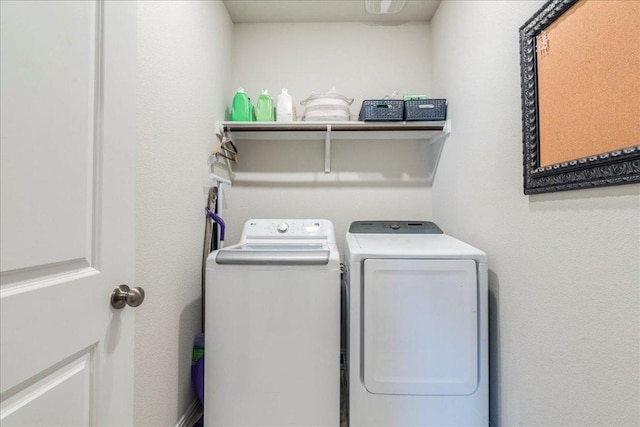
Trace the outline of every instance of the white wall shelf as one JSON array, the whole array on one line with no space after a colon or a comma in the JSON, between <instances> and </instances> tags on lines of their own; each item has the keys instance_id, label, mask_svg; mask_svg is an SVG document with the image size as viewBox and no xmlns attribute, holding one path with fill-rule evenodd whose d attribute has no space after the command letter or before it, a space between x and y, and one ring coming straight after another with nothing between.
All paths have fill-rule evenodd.
<instances>
[{"instance_id":1,"label":"white wall shelf","mask_svg":"<svg viewBox=\"0 0 640 427\"><path fill-rule=\"evenodd\" d=\"M245 140L307 140L311 139L324 141L324 173L331 173L331 140L370 140L374 139L395 140L422 140L428 144L428 151L427 160L429 180L433 179L444 141L450 135L451 123L447 121L417 122L294 122L287 123L275 122L234 122L228 121L220 122L221 129L236 141Z\"/></svg>"}]
</instances>

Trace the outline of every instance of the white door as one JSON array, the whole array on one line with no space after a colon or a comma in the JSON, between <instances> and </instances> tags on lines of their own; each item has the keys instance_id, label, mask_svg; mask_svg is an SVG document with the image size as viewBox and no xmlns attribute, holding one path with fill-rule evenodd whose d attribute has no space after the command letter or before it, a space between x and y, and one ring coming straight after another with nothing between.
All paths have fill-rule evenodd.
<instances>
[{"instance_id":1,"label":"white door","mask_svg":"<svg viewBox=\"0 0 640 427\"><path fill-rule=\"evenodd\" d=\"M110 294L121 283L132 285L134 274L135 81L136 3L80 1L4 1L0 2L1 42L1 181L0 382L1 390L0 423L3 427L52 425L69 426L109 425L122 426L132 425L133 365L133 308L117 310L110 306Z\"/></svg>"}]
</instances>

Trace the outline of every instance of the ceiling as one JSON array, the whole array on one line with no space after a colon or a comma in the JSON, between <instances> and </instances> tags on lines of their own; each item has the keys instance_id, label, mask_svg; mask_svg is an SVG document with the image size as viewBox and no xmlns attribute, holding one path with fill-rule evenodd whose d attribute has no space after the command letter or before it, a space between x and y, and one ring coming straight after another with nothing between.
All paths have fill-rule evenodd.
<instances>
[{"instance_id":1,"label":"ceiling","mask_svg":"<svg viewBox=\"0 0 640 427\"><path fill-rule=\"evenodd\" d=\"M370 14L365 11L365 0L224 0L225 5L234 23L270 23L293 22L370 22L393 23L423 21L429 21L438 7L440 0L408 0L402 10L398 13L382 15L378 14Z\"/></svg>"}]
</instances>

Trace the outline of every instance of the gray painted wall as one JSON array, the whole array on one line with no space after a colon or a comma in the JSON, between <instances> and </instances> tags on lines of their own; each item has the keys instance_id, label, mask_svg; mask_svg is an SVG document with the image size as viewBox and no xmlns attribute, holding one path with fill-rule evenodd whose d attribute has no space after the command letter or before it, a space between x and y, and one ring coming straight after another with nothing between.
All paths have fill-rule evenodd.
<instances>
[{"instance_id":1,"label":"gray painted wall","mask_svg":"<svg viewBox=\"0 0 640 427\"><path fill-rule=\"evenodd\" d=\"M449 99L453 132L444 149L433 190L434 219L447 232L485 250L489 255L491 316L491 410L494 426L640 426L640 332L640 184L533 196L522 195L522 169L518 29L544 2L498 1L493 2L443 1L432 22L432 84Z\"/></svg>"},{"instance_id":2,"label":"gray painted wall","mask_svg":"<svg viewBox=\"0 0 640 427\"><path fill-rule=\"evenodd\" d=\"M271 27L265 24L233 25L220 2L141 2L139 6L137 241L136 284L147 289L147 301L136 311L135 425L174 425L193 400L189 376L190 341L199 329L200 264L206 159L213 142L214 120L222 118L237 86L245 86L255 101L260 89L267 86L276 97L280 87L288 87L297 103L312 91L325 91L333 86L356 99L352 112L357 113L361 99L380 96L393 90L422 92L449 98L453 132L445 147L433 190L419 181L424 174L422 143L404 142L394 146L385 141L335 142L333 159L335 175L322 174L322 141L242 144L236 182L225 198L230 243L238 239L243 221L251 217L324 217L334 221L340 241L351 220L371 218L434 218L445 231L486 250L490 261L493 424L500 426L525 425L640 425L639 377L640 185L526 197L522 193L518 28L542 3L538 1L443 2L431 25L411 27L337 24L325 39L309 24ZM362 49L364 39L377 49Z\"/></svg>"},{"instance_id":3,"label":"gray painted wall","mask_svg":"<svg viewBox=\"0 0 640 427\"><path fill-rule=\"evenodd\" d=\"M233 187L225 199L229 244L238 241L244 221L250 218L326 218L334 223L340 247L349 224L354 220L387 218L416 219L431 217L430 189L423 183L426 172L424 142L368 140L332 141L332 174L326 175L323 171L324 135L312 140L286 141L239 141L240 162L235 168L236 174ZM357 116L363 99L378 99L396 90L400 93L430 93L429 58L429 24L417 23L393 26L355 23L306 23L302 24L234 24L233 37L231 85L226 93L229 104L237 87L243 87L255 103L262 88L268 88L275 99L283 87L288 88L300 115L304 111L299 103L313 92L322 93L334 87L344 95L355 98L350 111Z\"/></svg>"},{"instance_id":4,"label":"gray painted wall","mask_svg":"<svg viewBox=\"0 0 640 427\"><path fill-rule=\"evenodd\" d=\"M136 285L146 289L146 300L136 311L135 358L135 426L174 426L195 398L191 389L190 368L193 337L200 331L200 272L204 223L203 209L206 199L202 190L207 181L206 159L215 139L214 120L224 114L224 93L228 85L232 24L223 3L215 1L143 2L138 4L138 125L136 261Z\"/></svg>"}]
</instances>

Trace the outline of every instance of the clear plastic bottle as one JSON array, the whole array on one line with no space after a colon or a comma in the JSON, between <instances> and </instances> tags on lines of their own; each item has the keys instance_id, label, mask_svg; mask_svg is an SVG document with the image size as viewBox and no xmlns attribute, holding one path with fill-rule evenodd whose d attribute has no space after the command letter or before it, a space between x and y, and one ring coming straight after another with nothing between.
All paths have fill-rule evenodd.
<instances>
[{"instance_id":1,"label":"clear plastic bottle","mask_svg":"<svg viewBox=\"0 0 640 427\"><path fill-rule=\"evenodd\" d=\"M290 122L294 121L293 100L287 89L283 88L280 94L277 99L276 118L278 122Z\"/></svg>"},{"instance_id":2,"label":"clear plastic bottle","mask_svg":"<svg viewBox=\"0 0 640 427\"><path fill-rule=\"evenodd\" d=\"M230 119L232 121L253 121L252 112L252 105L250 100L246 94L243 88L239 88L233 99L231 112Z\"/></svg>"},{"instance_id":3,"label":"clear plastic bottle","mask_svg":"<svg viewBox=\"0 0 640 427\"><path fill-rule=\"evenodd\" d=\"M273 99L269 95L267 89L264 89L258 99L256 109L256 121L275 121Z\"/></svg>"}]
</instances>

